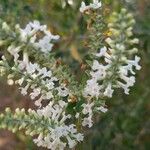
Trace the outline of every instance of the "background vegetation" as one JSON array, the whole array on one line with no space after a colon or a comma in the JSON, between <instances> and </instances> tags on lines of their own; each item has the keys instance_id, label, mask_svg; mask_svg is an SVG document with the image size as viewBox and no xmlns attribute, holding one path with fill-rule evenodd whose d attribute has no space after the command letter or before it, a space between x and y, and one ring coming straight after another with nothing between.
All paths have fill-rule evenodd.
<instances>
[{"instance_id":1,"label":"background vegetation","mask_svg":"<svg viewBox=\"0 0 150 150\"><path fill-rule=\"evenodd\" d=\"M97 118L95 118L97 123L94 126L87 134L86 140L81 145L81 149L86 150L149 150L150 148L150 0L103 0L107 5L106 11L118 10L122 7L126 7L129 11L133 13L137 22L134 31L136 36L140 39L139 54L142 58L141 62L142 70L138 73L136 85L132 89L129 96L125 96L121 91L115 91L116 95L111 99L106 102L109 108L109 112ZM82 0L74 0L73 5L65 4L65 1L57 0L0 0L0 17L12 25L18 23L23 26L30 21L35 19L40 20L43 24L47 24L52 32L61 35L62 38L56 46L58 57L63 57L64 60L76 74L82 62L82 58L89 49L84 48L86 36L86 25L84 19L78 9ZM5 81L1 77L0 82L0 111L2 111L8 106L14 109L17 107L24 108L34 107L28 97L24 98L22 97L16 87L8 87ZM32 140L21 133L17 133L17 135L11 134L10 132L0 130L0 150L32 150L43 149L41 148L37 148L32 142Z\"/></svg>"}]
</instances>

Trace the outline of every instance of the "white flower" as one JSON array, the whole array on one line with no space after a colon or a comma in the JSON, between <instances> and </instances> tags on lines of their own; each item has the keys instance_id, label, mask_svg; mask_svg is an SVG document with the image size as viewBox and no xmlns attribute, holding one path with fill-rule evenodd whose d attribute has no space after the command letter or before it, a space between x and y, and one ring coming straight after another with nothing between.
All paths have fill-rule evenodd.
<instances>
[{"instance_id":1,"label":"white flower","mask_svg":"<svg viewBox=\"0 0 150 150\"><path fill-rule=\"evenodd\" d=\"M58 92L58 95L62 97L67 97L65 96L69 95L69 89L65 87L66 86L62 84L62 85L56 88Z\"/></svg>"},{"instance_id":2,"label":"white flower","mask_svg":"<svg viewBox=\"0 0 150 150\"><path fill-rule=\"evenodd\" d=\"M140 60L140 57L136 56L135 55L135 60L128 60L128 64L130 64L136 67L136 70L140 70L141 68L142 67L138 64Z\"/></svg>"},{"instance_id":3,"label":"white flower","mask_svg":"<svg viewBox=\"0 0 150 150\"><path fill-rule=\"evenodd\" d=\"M31 62L27 65L26 70L28 74L33 74L36 70L40 69L39 68L38 64L34 63L36 64L32 64Z\"/></svg>"},{"instance_id":4,"label":"white flower","mask_svg":"<svg viewBox=\"0 0 150 150\"><path fill-rule=\"evenodd\" d=\"M76 113L75 118L78 119L80 115L79 113Z\"/></svg>"},{"instance_id":5,"label":"white flower","mask_svg":"<svg viewBox=\"0 0 150 150\"><path fill-rule=\"evenodd\" d=\"M108 66L103 66L105 65L101 64L96 60L94 60L93 63L92 70L94 70L90 72L91 75L94 80L96 81L104 79L106 75L106 70Z\"/></svg>"},{"instance_id":6,"label":"white flower","mask_svg":"<svg viewBox=\"0 0 150 150\"><path fill-rule=\"evenodd\" d=\"M24 61L18 61L19 65L18 63L18 69L23 70L27 67L28 64Z\"/></svg>"},{"instance_id":7,"label":"white flower","mask_svg":"<svg viewBox=\"0 0 150 150\"><path fill-rule=\"evenodd\" d=\"M92 127L93 123L92 119L93 113L94 102L91 103L83 104L82 105L83 108L82 113L86 116L83 118L82 125L83 126L88 126L89 128Z\"/></svg>"},{"instance_id":8,"label":"white flower","mask_svg":"<svg viewBox=\"0 0 150 150\"><path fill-rule=\"evenodd\" d=\"M112 95L114 91L112 88L111 84L108 84L108 85L104 92L104 95L108 97L112 97Z\"/></svg>"},{"instance_id":9,"label":"white flower","mask_svg":"<svg viewBox=\"0 0 150 150\"><path fill-rule=\"evenodd\" d=\"M130 89L129 91L129 86L126 84L124 84L118 81L117 84L118 82L119 87L124 89L125 94L127 94L128 96Z\"/></svg>"},{"instance_id":10,"label":"white flower","mask_svg":"<svg viewBox=\"0 0 150 150\"><path fill-rule=\"evenodd\" d=\"M21 86L24 81L24 77L22 77L22 78L16 81L15 83L20 85Z\"/></svg>"},{"instance_id":11,"label":"white flower","mask_svg":"<svg viewBox=\"0 0 150 150\"><path fill-rule=\"evenodd\" d=\"M94 97L98 97L100 94L101 87L99 86L96 80L92 79L90 80L89 81L88 79L87 84L83 92L83 94L85 97L90 96Z\"/></svg>"},{"instance_id":12,"label":"white flower","mask_svg":"<svg viewBox=\"0 0 150 150\"><path fill-rule=\"evenodd\" d=\"M101 7L102 5L101 1L100 3L99 0L93 0L93 3L90 3L90 7L93 9L97 9Z\"/></svg>"},{"instance_id":13,"label":"white flower","mask_svg":"<svg viewBox=\"0 0 150 150\"><path fill-rule=\"evenodd\" d=\"M14 58L14 62L18 62L17 61L19 57L19 54L18 54L21 50L21 46L17 47L13 46L15 45L10 45L12 46L9 46L7 50Z\"/></svg>"},{"instance_id":14,"label":"white flower","mask_svg":"<svg viewBox=\"0 0 150 150\"><path fill-rule=\"evenodd\" d=\"M88 126L90 129L93 125L92 117L90 116L88 117L83 119L82 126L85 126L83 127Z\"/></svg>"},{"instance_id":15,"label":"white flower","mask_svg":"<svg viewBox=\"0 0 150 150\"><path fill-rule=\"evenodd\" d=\"M54 97L51 91L47 92L46 92L45 96L42 98L49 100Z\"/></svg>"},{"instance_id":16,"label":"white flower","mask_svg":"<svg viewBox=\"0 0 150 150\"><path fill-rule=\"evenodd\" d=\"M122 13L120 14L115 13L113 14L114 19L108 26L110 31L112 31L112 35L105 39L105 43L106 42L108 46L104 46L100 48L100 52L92 54L95 56L97 56L97 58L93 60L93 64L91 68L90 74L88 74L92 77L88 80L83 93L84 93L84 97L97 98L97 99L102 96L112 97L115 88L123 88L125 93L125 94L129 94L130 87L134 85L135 81L135 76L134 78L135 73L134 69L139 70L141 69L141 66L139 65L140 57L136 56L134 60L129 60L128 57L131 58L136 51L137 53L137 49L133 47L132 48L133 44L137 44L139 40L135 38L133 40L131 36L127 35L129 34L124 33L124 29L120 28L120 24L118 22L119 19L122 23L123 28L127 28L131 35L133 27L132 25L134 21L132 15L128 15L130 16L128 21L127 22L123 21L123 23L121 18L128 16L127 11L122 10ZM95 3L100 3L96 0L92 2ZM113 31L117 31L119 34L114 33ZM125 14L126 12L126 15L121 15ZM123 39L125 38L126 40ZM131 47L130 49L128 48Z\"/></svg>"},{"instance_id":17,"label":"white flower","mask_svg":"<svg viewBox=\"0 0 150 150\"><path fill-rule=\"evenodd\" d=\"M24 87L20 87L21 91L21 93L23 96L27 95L27 91L30 85L28 84Z\"/></svg>"},{"instance_id":18,"label":"white flower","mask_svg":"<svg viewBox=\"0 0 150 150\"><path fill-rule=\"evenodd\" d=\"M65 109L67 105L68 104L63 101L57 101L59 102L58 104L54 104L54 100L53 102L51 102L45 107L36 111L41 116L47 117L50 118L53 124L53 126L51 127L49 127L49 131L48 135L44 138L45 137L41 135L36 139L33 141L39 146L43 146L54 150L60 149L63 150L68 144L69 148L73 148L77 143L83 140L83 135L80 133L78 133L76 128L74 124L66 125L65 122L69 117L70 119L70 115L66 115L65 113Z\"/></svg>"},{"instance_id":19,"label":"white flower","mask_svg":"<svg viewBox=\"0 0 150 150\"><path fill-rule=\"evenodd\" d=\"M124 80L126 83L128 87L133 86L135 82L135 77L133 76L128 77L126 76L121 75L121 77L120 78Z\"/></svg>"},{"instance_id":20,"label":"white flower","mask_svg":"<svg viewBox=\"0 0 150 150\"><path fill-rule=\"evenodd\" d=\"M27 41L27 38L32 38L30 37L34 36L35 33L40 30L46 29L46 26L41 26L39 21L35 21L33 22L29 22L29 25L28 23L24 29L20 29L20 33L21 39L24 43L25 42Z\"/></svg>"},{"instance_id":21,"label":"white flower","mask_svg":"<svg viewBox=\"0 0 150 150\"><path fill-rule=\"evenodd\" d=\"M36 63L33 63L29 62L26 66L23 61L18 61L18 68L14 68L14 70L21 72L22 77L19 79L15 81L15 83L20 85L21 92L23 95L27 95L29 92L30 98L36 100L35 103L36 106L42 106L42 100L50 100L54 97L53 92L54 88L56 91L58 87L55 87L55 81L59 81L58 80L56 77L52 76L52 71L47 69L46 67L42 68ZM64 91L60 91L63 93L61 93L62 97L67 94L67 90L66 87ZM26 85L24 88L23 85ZM30 91L29 89L30 86ZM39 99L36 99L37 98Z\"/></svg>"},{"instance_id":22,"label":"white flower","mask_svg":"<svg viewBox=\"0 0 150 150\"><path fill-rule=\"evenodd\" d=\"M102 6L101 2L98 1L100 0L93 0L93 3L89 3L91 4L86 6L85 2L81 2L80 12L83 13L87 10L89 9L93 9L94 10L98 9Z\"/></svg>"},{"instance_id":23,"label":"white flower","mask_svg":"<svg viewBox=\"0 0 150 150\"><path fill-rule=\"evenodd\" d=\"M106 73L105 68L103 68L97 71L91 71L90 74L92 76L93 80L98 81L99 79L99 81L104 79L106 75Z\"/></svg>"},{"instance_id":24,"label":"white flower","mask_svg":"<svg viewBox=\"0 0 150 150\"><path fill-rule=\"evenodd\" d=\"M83 141L84 137L83 134L79 133L75 135L74 136L78 142L79 142Z\"/></svg>"},{"instance_id":25,"label":"white flower","mask_svg":"<svg viewBox=\"0 0 150 150\"><path fill-rule=\"evenodd\" d=\"M33 35L32 29L30 25L29 24L24 28L26 29L19 29L20 31L20 38L22 42L27 42L27 38Z\"/></svg>"},{"instance_id":26,"label":"white flower","mask_svg":"<svg viewBox=\"0 0 150 150\"><path fill-rule=\"evenodd\" d=\"M99 53L96 54L97 58L98 57L106 56L107 50L107 48L105 46L101 48Z\"/></svg>"},{"instance_id":27,"label":"white flower","mask_svg":"<svg viewBox=\"0 0 150 150\"><path fill-rule=\"evenodd\" d=\"M49 89L47 90L52 90L53 89L55 84L54 83L52 80L47 80L44 82L42 82L46 84L44 85Z\"/></svg>"},{"instance_id":28,"label":"white flower","mask_svg":"<svg viewBox=\"0 0 150 150\"><path fill-rule=\"evenodd\" d=\"M34 89L33 90L33 91L30 95L31 99L35 99L36 97L40 95L41 91L41 89L40 88L36 88Z\"/></svg>"},{"instance_id":29,"label":"white flower","mask_svg":"<svg viewBox=\"0 0 150 150\"><path fill-rule=\"evenodd\" d=\"M59 36L57 35L52 35L50 31L48 30L46 25L40 25L40 22L38 21L34 21L32 22L28 22L30 23L26 25L25 29L22 29L19 27L17 27L17 30L19 30L21 43L22 42L26 42L24 43L30 42L28 43L37 49L44 53L47 53L51 51L53 46L52 40L58 40L59 38ZM36 35L40 35L38 34L44 35L40 37Z\"/></svg>"},{"instance_id":30,"label":"white flower","mask_svg":"<svg viewBox=\"0 0 150 150\"><path fill-rule=\"evenodd\" d=\"M94 60L93 63L92 69L94 70L98 70L104 67L102 66L104 65L98 64L100 63L96 60Z\"/></svg>"},{"instance_id":31,"label":"white flower","mask_svg":"<svg viewBox=\"0 0 150 150\"><path fill-rule=\"evenodd\" d=\"M82 112L84 115L89 114L93 113L92 112L92 108L94 105L93 101L92 103L82 104L83 109Z\"/></svg>"},{"instance_id":32,"label":"white flower","mask_svg":"<svg viewBox=\"0 0 150 150\"><path fill-rule=\"evenodd\" d=\"M40 25L40 22L36 20L34 21L29 23L29 24L31 27L32 28L37 31L39 30L43 31L46 30L47 26L46 28L46 25Z\"/></svg>"},{"instance_id":33,"label":"white flower","mask_svg":"<svg viewBox=\"0 0 150 150\"><path fill-rule=\"evenodd\" d=\"M89 7L91 6L86 6L85 2L81 2L80 12L82 13L91 8Z\"/></svg>"},{"instance_id":34,"label":"white flower","mask_svg":"<svg viewBox=\"0 0 150 150\"><path fill-rule=\"evenodd\" d=\"M37 100L35 101L35 105L39 107L43 106L42 105L43 96L42 96Z\"/></svg>"},{"instance_id":35,"label":"white flower","mask_svg":"<svg viewBox=\"0 0 150 150\"><path fill-rule=\"evenodd\" d=\"M98 107L96 109L104 113L105 113L109 110L108 109L102 106Z\"/></svg>"},{"instance_id":36,"label":"white flower","mask_svg":"<svg viewBox=\"0 0 150 150\"><path fill-rule=\"evenodd\" d=\"M47 53L51 51L53 46L53 44L49 42L51 42L51 40L48 36L44 36L42 40L41 38L37 43L34 44L36 48L39 48L42 52Z\"/></svg>"},{"instance_id":37,"label":"white flower","mask_svg":"<svg viewBox=\"0 0 150 150\"><path fill-rule=\"evenodd\" d=\"M38 72L38 76L41 75L42 75L42 78L49 77L53 76L52 75L52 73L50 69L48 72L46 67L45 67L41 69L39 68L38 67L39 74Z\"/></svg>"},{"instance_id":38,"label":"white flower","mask_svg":"<svg viewBox=\"0 0 150 150\"><path fill-rule=\"evenodd\" d=\"M59 100L58 102L60 107L64 108L65 107L67 106L67 103L62 100Z\"/></svg>"},{"instance_id":39,"label":"white flower","mask_svg":"<svg viewBox=\"0 0 150 150\"><path fill-rule=\"evenodd\" d=\"M58 35L54 35L48 30L44 30L44 32L47 38L48 36L50 40L57 40L61 37Z\"/></svg>"},{"instance_id":40,"label":"white flower","mask_svg":"<svg viewBox=\"0 0 150 150\"><path fill-rule=\"evenodd\" d=\"M73 140L68 136L66 137L68 141L69 148L72 148L77 144L75 140Z\"/></svg>"}]
</instances>

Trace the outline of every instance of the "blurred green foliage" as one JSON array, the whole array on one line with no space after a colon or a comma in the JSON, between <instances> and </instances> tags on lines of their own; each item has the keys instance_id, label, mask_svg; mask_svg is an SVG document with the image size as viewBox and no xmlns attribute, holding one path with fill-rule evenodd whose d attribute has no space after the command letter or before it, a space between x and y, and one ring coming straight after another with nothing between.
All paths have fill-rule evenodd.
<instances>
[{"instance_id":1,"label":"blurred green foliage","mask_svg":"<svg viewBox=\"0 0 150 150\"><path fill-rule=\"evenodd\" d=\"M140 39L139 52L141 56L141 60L142 70L138 73L136 85L132 89L129 96L124 96L121 91L116 91L114 98L107 101L107 105L109 106L109 112L95 119L98 123L89 131L88 131L86 139L83 144L80 145L80 149L87 150L146 150L150 150L150 0L103 0L107 5L108 11L116 10L116 11L120 9L120 7L126 7L129 11L133 13L137 21L134 31L136 36ZM61 0L0 0L0 17L11 24L15 24L18 23L24 26L28 22L36 19L41 21L42 23L47 24L52 32L61 35L61 39L56 48L58 51L58 57L63 57L64 61L69 64L72 69L75 73L80 65L79 61L88 50L85 48L83 48L84 43L84 39L86 39L86 25L84 19L78 10L81 0L74 0L74 5L67 4L65 8L62 8ZM30 140L26 139L26 149L35 149L29 141Z\"/></svg>"}]
</instances>

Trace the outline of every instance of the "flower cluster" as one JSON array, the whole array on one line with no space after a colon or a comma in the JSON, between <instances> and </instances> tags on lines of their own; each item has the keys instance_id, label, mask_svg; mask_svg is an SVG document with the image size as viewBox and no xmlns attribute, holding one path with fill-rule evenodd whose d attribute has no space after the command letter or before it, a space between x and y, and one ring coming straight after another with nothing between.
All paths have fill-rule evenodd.
<instances>
[{"instance_id":1,"label":"flower cluster","mask_svg":"<svg viewBox=\"0 0 150 150\"><path fill-rule=\"evenodd\" d=\"M31 99L35 99L35 105L42 108L34 112L29 111L29 113L33 113L37 115L35 116L39 118L45 117L44 118L50 119L50 123L52 127L48 127L48 132L45 136L44 132L38 133L37 132L38 138L33 141L39 146L43 146L53 150L59 149L63 149L67 146L72 149L77 143L83 141L83 135L77 131L75 123L69 123L69 118L71 121L71 115L65 113L67 105L69 104L65 102L71 91L67 88L65 83L60 82L58 78L53 75L53 71L46 67L42 67L37 63L31 63L35 60L31 56L27 48L29 47L24 47L24 44L27 44L33 47L37 52L41 51L43 53L47 53L51 50L52 46L51 40L53 39L57 40L58 36L53 36L50 32L46 30L46 25L42 26L36 21L32 22L34 23L29 23L25 29L21 29L18 24L15 28L17 29L14 34L16 38L18 35L19 41L17 46L14 42L9 45L6 45L6 49L8 53L13 59L9 60L7 56L3 55L0 64L1 75L7 75L8 80L7 81L9 85L18 84L22 94L25 95L29 94ZM7 24L3 23L3 30L6 31L11 30ZM43 108L42 100L48 100L48 105ZM43 36L43 32L45 34L43 38L38 40L38 36ZM64 101L60 100L57 102L56 98L63 98Z\"/></svg>"},{"instance_id":2,"label":"flower cluster","mask_svg":"<svg viewBox=\"0 0 150 150\"><path fill-rule=\"evenodd\" d=\"M125 94L129 94L129 88L135 84L135 69L140 70L141 68L139 64L140 58L134 54L138 51L132 45L138 43L138 39L133 38L133 29L134 21L133 16L124 9L122 9L120 13L113 13L111 23L109 23L107 28L111 35L107 37L103 38L103 34L98 32L99 30L103 32L104 22L102 15L97 11L88 12L95 15L91 18L95 20L92 28L94 32L92 32L90 38L95 37L89 43L89 47L93 47L90 54L90 60L86 60L87 63L89 61L93 63L88 63L91 69L87 68L86 73L83 78L84 83L76 82L70 73L61 66L59 61L57 61L50 51L52 51L53 41L58 40L60 36L51 34L46 25L42 25L37 21L31 22L23 29L18 25L16 25L13 31L6 22L0 22L0 46L3 51L2 59L0 62L0 76L7 76L7 81L9 85L17 84L23 95L29 95L32 100L35 100L35 105L38 106L37 110L33 110L29 109L27 115L24 109L16 109L14 116L8 108L5 113L0 115L0 127L4 128L8 127L9 130L14 131L22 129L26 130L27 134L35 137L34 141L38 146L42 146L52 150L62 150L66 148L74 148L78 142L83 141L82 129L93 126L93 117L95 112L100 112L104 113L108 110L105 105L104 97L112 97L115 89L120 88L124 89ZM83 1L80 8L80 12L84 13L87 10L96 10L101 7L101 2L98 0L92 0L94 1L87 6ZM74 1L67 1L71 4ZM44 99L48 102L43 103Z\"/></svg>"},{"instance_id":3,"label":"flower cluster","mask_svg":"<svg viewBox=\"0 0 150 150\"><path fill-rule=\"evenodd\" d=\"M87 103L89 104L84 104L82 105L83 107L82 113L88 117L86 117L84 118L82 124L82 126L88 126L89 128L92 127L93 123L92 119L93 113L92 108L94 105L94 103Z\"/></svg>"},{"instance_id":4,"label":"flower cluster","mask_svg":"<svg viewBox=\"0 0 150 150\"><path fill-rule=\"evenodd\" d=\"M87 84L83 92L85 97L97 97L95 98L104 97L112 97L115 88L123 88L125 94L129 94L129 87L133 86L135 82L135 78L134 76L135 74L134 69L139 70L141 69L140 65L138 64L140 60L140 57L136 56L132 61L133 54L137 52L137 49L133 47L133 44L137 44L138 43L138 39L134 38L132 38L133 33L132 32L134 22L135 22L132 15L127 13L126 9L122 9L120 13L121 14L114 13L113 16L113 21L108 25L109 29L112 34L111 36L105 39L106 45L100 49L98 53L94 53L95 58L97 58L93 61L93 65L91 66L92 70L90 73L91 77L92 78L87 81Z\"/></svg>"},{"instance_id":5,"label":"flower cluster","mask_svg":"<svg viewBox=\"0 0 150 150\"><path fill-rule=\"evenodd\" d=\"M35 48L40 50L41 52L46 53L50 52L52 50L53 44L50 42L53 40L58 40L60 36L56 35L55 36L51 34L51 32L47 30L47 26L45 25L40 25L39 21L35 21L33 22L29 22L31 23L27 24L25 28L23 29L20 28L18 24L16 27L19 30L20 38L21 41L27 43L28 41L28 44L32 44ZM38 37L38 34L41 34L42 36L43 37Z\"/></svg>"},{"instance_id":6,"label":"flower cluster","mask_svg":"<svg viewBox=\"0 0 150 150\"><path fill-rule=\"evenodd\" d=\"M61 97L65 97L69 95L69 90L64 84L60 85L59 84L57 85L58 80L56 77L52 76L52 71L47 69L46 67L40 68L38 64L33 64L30 62L26 67L25 69L24 69L19 66L18 65L18 70L15 70L23 73L21 79L15 81L15 83L20 85L21 86L20 88L21 92L23 95L27 95L28 91L33 91L30 94L31 99L34 99L38 97L38 98L34 104L41 107L42 106L41 102L43 101L41 100L52 100L50 99L54 98L54 93L58 93L56 94ZM17 68L12 68L15 69ZM20 63L19 65L21 65ZM30 87L30 90L29 89Z\"/></svg>"},{"instance_id":7,"label":"flower cluster","mask_svg":"<svg viewBox=\"0 0 150 150\"><path fill-rule=\"evenodd\" d=\"M9 53L14 59L13 65L8 63L9 61L4 57L6 56L2 56L3 61L1 61L1 71L2 69L4 73L5 68L9 73L8 74L8 84L10 85L17 84L20 86L21 94L26 95L30 92L29 96L30 95L31 99L37 99L35 103L36 105L41 107L42 106L41 102L43 101L41 100L49 100L53 98L54 97L53 93L55 93L59 96L61 97L65 97L69 95L69 89L64 85L66 84L59 84L58 85L59 81L56 77L54 77L52 72L51 70L46 68L46 67L41 68L39 64L30 62L29 58L30 56L27 51L23 49L23 45L21 42L20 46L17 46L13 43L8 46L7 50ZM31 43L33 47L37 50L41 50L42 53L48 53L51 49L53 44L49 42L53 39L57 40L59 36L55 36L50 33L45 25L39 25L41 24L37 21L33 21L35 22L30 22L26 27L25 29L21 29L18 24L17 27L17 31L19 31L19 37L18 37L24 44L24 42L29 44ZM37 33L41 31L45 33L44 37L37 42L36 43L38 34L42 34L43 37L43 33ZM9 27L8 26L4 21L3 25L3 29L7 31ZM18 78L16 78L16 75L18 75Z\"/></svg>"},{"instance_id":8,"label":"flower cluster","mask_svg":"<svg viewBox=\"0 0 150 150\"><path fill-rule=\"evenodd\" d=\"M99 9L102 5L101 1L100 3L99 0L93 0L93 3L91 3L88 5L84 4L86 3L84 2L81 3L80 12L83 13L86 11L90 9L94 10Z\"/></svg>"},{"instance_id":9,"label":"flower cluster","mask_svg":"<svg viewBox=\"0 0 150 150\"><path fill-rule=\"evenodd\" d=\"M83 109L82 110L82 115L83 115L82 119L83 117L82 122L82 126L85 127L91 128L93 125L93 117L94 111L99 112L106 113L108 110L104 104L101 104L101 106L96 106L94 102L90 102L82 104ZM76 115L78 115L77 113Z\"/></svg>"},{"instance_id":10,"label":"flower cluster","mask_svg":"<svg viewBox=\"0 0 150 150\"><path fill-rule=\"evenodd\" d=\"M34 139L34 142L39 146L47 147L48 148L52 150L60 149L60 150L65 148L67 145L68 142L68 144L69 148L73 148L77 143L83 141L83 136L82 134L77 132L76 126L74 124L66 125L65 122L72 117L71 116L70 114L66 115L65 110L66 106L67 108L67 103L63 102L65 101L60 100L59 102L58 100L58 104L54 104L54 102L50 102L47 106L41 109L37 110L37 114L38 112L39 116L42 116L50 118L53 126L52 128L49 128L49 133L45 136L41 134L39 135L37 139ZM64 141L67 141L67 144L66 142ZM64 140L65 138L66 140Z\"/></svg>"}]
</instances>

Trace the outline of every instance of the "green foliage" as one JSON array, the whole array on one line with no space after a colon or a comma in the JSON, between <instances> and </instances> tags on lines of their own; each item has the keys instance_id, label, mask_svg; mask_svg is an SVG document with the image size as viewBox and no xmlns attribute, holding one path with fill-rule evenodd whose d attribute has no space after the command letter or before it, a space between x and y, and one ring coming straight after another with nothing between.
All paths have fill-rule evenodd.
<instances>
[{"instance_id":1,"label":"green foliage","mask_svg":"<svg viewBox=\"0 0 150 150\"><path fill-rule=\"evenodd\" d=\"M134 31L140 40L140 54L142 58L141 63L143 70L137 75L137 83L131 93L132 93L129 97L121 95L119 91L114 98L107 103L110 109L110 111L105 115L103 115L94 127L87 135L86 141L84 143L81 147L81 149L94 150L108 150L106 149L114 150L132 150L136 149L143 150L150 150L149 138L150 140L150 130L149 132L150 121L149 117L150 107L149 103L150 95L149 88L150 90L150 9L149 0L134 0L128 3L124 0L103 0L109 7L111 11L111 9L115 10L119 10L120 6L124 5L130 9L130 11L134 13L137 21ZM6 20L12 24L17 22L23 25L29 21L34 19L38 19L52 27L51 30L56 31L65 38L60 41L57 46L57 58L64 56L64 60L70 67L75 73L80 68L80 64L74 60L72 62L71 47L71 43L73 43L78 51L82 59L88 52L86 48L81 49L81 44L83 44L83 40L86 39L86 35L87 34L83 35L86 29L86 26L84 20L78 12L78 7L81 1L75 1L76 5L74 7L68 6L64 9L63 9L59 0L39 0L37 3L37 0L23 0L19 1L11 0L1 0L0 5L0 9L1 17ZM24 121L26 125L25 128L31 123L33 128L38 126L39 129L41 124L37 123L34 118L34 114L28 114L23 111L19 110L20 113L11 116L14 119L10 120L10 110L6 112L0 117L0 121L4 128L8 125L10 125L10 130L16 131L14 127L20 127L23 123L15 120L17 115L17 119L28 118L28 122ZM65 66L63 68L61 65L60 70L63 74ZM49 57L49 61L53 62L56 61ZM37 59L42 62L44 59ZM48 66L51 64L42 64ZM4 115L8 116L4 119ZM81 70L78 76L80 77ZM67 42L67 47L66 44L66 40ZM68 79L68 76L65 77ZM19 114L22 113L22 116ZM33 122L31 120L35 121Z\"/></svg>"},{"instance_id":2,"label":"green foliage","mask_svg":"<svg viewBox=\"0 0 150 150\"><path fill-rule=\"evenodd\" d=\"M11 130L9 131L15 132L19 130L25 130L25 133L28 135L32 136L40 134L45 135L47 135L49 131L49 127L53 127L53 124L49 118L46 118L42 116L41 117L33 110L29 109L27 114L24 109L16 109L15 113L13 114L9 108L6 108L5 113L1 114L0 117L0 127L6 129Z\"/></svg>"}]
</instances>

